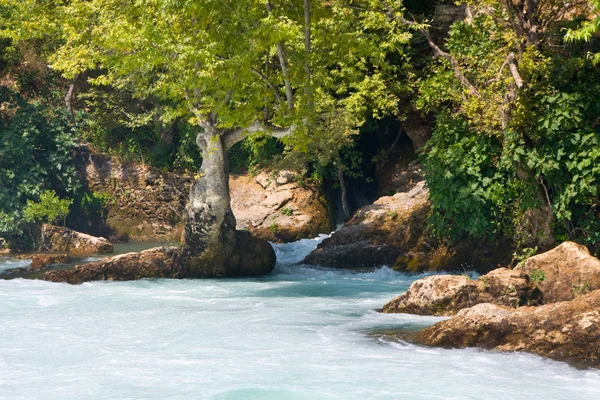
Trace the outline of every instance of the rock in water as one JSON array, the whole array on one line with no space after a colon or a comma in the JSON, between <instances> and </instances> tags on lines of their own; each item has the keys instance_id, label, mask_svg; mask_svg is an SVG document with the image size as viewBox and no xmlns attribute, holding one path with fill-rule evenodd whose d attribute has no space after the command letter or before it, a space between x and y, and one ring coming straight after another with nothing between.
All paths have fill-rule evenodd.
<instances>
[{"instance_id":1,"label":"rock in water","mask_svg":"<svg viewBox=\"0 0 600 400\"><path fill-rule=\"evenodd\" d=\"M54 226L48 224L44 224L41 230L41 234L39 251L46 252L57 252L73 254L104 254L113 252L113 245L106 239L85 234L63 227Z\"/></svg>"},{"instance_id":2,"label":"rock in water","mask_svg":"<svg viewBox=\"0 0 600 400\"><path fill-rule=\"evenodd\" d=\"M183 248L171 247L160 247L137 253L131 253L105 258L99 261L76 266L73 270L48 271L42 279L55 282L65 282L71 284L80 284L84 282L103 280L123 281L136 280L147 278L170 278L174 279L197 278L213 278L252 277L265 275L272 271L276 262L276 256L272 247L268 242L251 236L249 232L235 231L237 256L230 260L228 265L217 265L213 268L206 268L199 270L193 267L189 261L190 256Z\"/></svg>"},{"instance_id":3,"label":"rock in water","mask_svg":"<svg viewBox=\"0 0 600 400\"><path fill-rule=\"evenodd\" d=\"M186 276L180 276L181 271L174 265L180 251L174 247L167 248L160 247L136 253L131 253L105 258L99 261L76 266L70 270L59 270L47 272L42 279L54 282L63 282L71 284L80 284L85 282L103 280L112 280L119 281L138 280L144 278L177 278Z\"/></svg>"},{"instance_id":4,"label":"rock in water","mask_svg":"<svg viewBox=\"0 0 600 400\"><path fill-rule=\"evenodd\" d=\"M31 257L31 261L30 268L32 270L38 270L43 268L49 265L56 264L63 264L68 262L69 258L68 254L47 255L43 254L36 254Z\"/></svg>"},{"instance_id":5,"label":"rock in water","mask_svg":"<svg viewBox=\"0 0 600 400\"><path fill-rule=\"evenodd\" d=\"M525 273L504 268L499 268L475 280L471 280L468 276L450 275L444 275L430 276L413 282L408 291L383 306L382 313L405 313L423 315L451 316L463 309L482 303L491 303L513 307L533 304L537 305L542 302L542 293L531 282L529 277Z\"/></svg>"},{"instance_id":6,"label":"rock in water","mask_svg":"<svg viewBox=\"0 0 600 400\"><path fill-rule=\"evenodd\" d=\"M552 250L529 258L513 270L502 268L496 269L474 281L465 276L447 275L430 276L413 282L408 291L386 304L381 311L388 313L408 313L422 315L453 315L462 309L482 303L489 303L517 308L521 306L547 304L570 300L600 288L600 260L590 255L586 247L572 242L565 242Z\"/></svg>"},{"instance_id":7,"label":"rock in water","mask_svg":"<svg viewBox=\"0 0 600 400\"><path fill-rule=\"evenodd\" d=\"M523 307L516 310L508 307L489 304L481 304L461 311L453 318L438 323L409 337L413 341L424 345L454 348L475 347L505 351L524 351L583 366L600 367L600 289L571 301L557 303L536 307Z\"/></svg>"},{"instance_id":8,"label":"rock in water","mask_svg":"<svg viewBox=\"0 0 600 400\"><path fill-rule=\"evenodd\" d=\"M465 267L474 267L477 271L487 272L499 265L507 265L511 258L510 248L504 248L501 243L493 245L465 241L451 247L441 244L436 244L428 235L426 229L430 207L428 190L425 186L425 181L420 181L409 191L379 198L374 204L359 209L352 218L339 230L320 244L318 248L305 259L303 263L340 268L360 268L387 265L398 271L416 272L430 270L461 270Z\"/></svg>"}]
</instances>

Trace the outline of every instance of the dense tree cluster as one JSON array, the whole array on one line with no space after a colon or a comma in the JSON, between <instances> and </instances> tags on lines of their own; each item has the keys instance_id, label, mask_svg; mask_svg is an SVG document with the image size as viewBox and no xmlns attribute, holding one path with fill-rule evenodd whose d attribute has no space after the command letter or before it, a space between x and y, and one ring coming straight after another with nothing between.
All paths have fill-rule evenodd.
<instances>
[{"instance_id":1,"label":"dense tree cluster","mask_svg":"<svg viewBox=\"0 0 600 400\"><path fill-rule=\"evenodd\" d=\"M201 249L235 227L229 203L228 171L272 163L294 167L316 177L330 176L343 184L345 176L357 176L363 155L355 148L357 134L386 130L415 114L434 122L432 137L420 151L432 201L431 232L444 239L511 237L517 248L545 247L554 241L569 238L594 246L600 243L600 162L600 81L597 33L600 26L600 3L596 0L469 0L456 7L444 1L360 0L210 0L196 1L174 0L71 0L67 1L5 0L0 7L0 37L4 55L2 61L0 172L0 232L17 231L26 200L37 200L43 190L53 189L62 197L79 197L69 155L76 141L87 141L100 150L143 159L164 168L199 171L188 209L188 240ZM435 8L440 5L453 8L459 16L448 29L435 22ZM24 163L34 165L38 175L20 176ZM34 157L15 156L33 151Z\"/></svg>"}]
</instances>

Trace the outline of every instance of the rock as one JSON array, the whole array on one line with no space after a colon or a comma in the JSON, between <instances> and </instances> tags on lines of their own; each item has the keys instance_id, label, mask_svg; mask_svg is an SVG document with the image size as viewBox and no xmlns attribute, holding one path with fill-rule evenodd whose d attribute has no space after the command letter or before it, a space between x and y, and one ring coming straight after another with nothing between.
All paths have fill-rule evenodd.
<instances>
[{"instance_id":1,"label":"rock","mask_svg":"<svg viewBox=\"0 0 600 400\"><path fill-rule=\"evenodd\" d=\"M266 172L262 172L255 177L244 175L231 176L230 181L231 203L232 210L236 218L238 230L248 230L255 237L275 242L290 242L309 237L315 237L321 233L329 233L333 229L327 202L319 191L310 185L302 187L295 183L295 176L289 171L282 171L275 179L271 179Z\"/></svg>"},{"instance_id":2,"label":"rock","mask_svg":"<svg viewBox=\"0 0 600 400\"><path fill-rule=\"evenodd\" d=\"M410 272L448 270L461 270L472 267L479 271L487 272L499 265L507 265L511 258L511 248L500 241L496 244L486 244L481 241L475 242L464 241L450 247L430 238L426 230L430 206L428 198L429 192L423 181L416 184L410 191L380 198L371 205L359 209L349 221L329 238L323 241L303 262L308 264L342 268L376 267L386 265L396 270Z\"/></svg>"},{"instance_id":3,"label":"rock","mask_svg":"<svg viewBox=\"0 0 600 400\"><path fill-rule=\"evenodd\" d=\"M600 289L571 301L562 302L536 307L522 307L516 310L508 307L489 304L481 304L461 311L453 318L438 323L417 333L408 336L409 340L425 345L454 348L477 347L502 351L526 351L557 360L570 362L581 366L600 367Z\"/></svg>"},{"instance_id":4,"label":"rock","mask_svg":"<svg viewBox=\"0 0 600 400\"><path fill-rule=\"evenodd\" d=\"M499 268L473 281L466 276L452 275L440 275L427 277L413 282L408 291L383 306L382 313L405 313L421 315L429 315L448 316L453 315L463 309L482 303L492 303L516 308L520 306L532 304L540 304L542 300L542 293L530 283L530 279L525 273L504 268Z\"/></svg>"},{"instance_id":5,"label":"rock","mask_svg":"<svg viewBox=\"0 0 600 400\"><path fill-rule=\"evenodd\" d=\"M75 210L76 217L67 221L69 226L80 231L110 238L115 241L157 241L180 242L184 229L184 216L194 178L192 174L177 174L161 171L153 167L123 161L118 158L89 152L85 149L79 149L78 166L82 180L91 192L108 199L102 208L90 210ZM328 203L321 192L313 186L300 187L295 181L297 176L291 171L282 171L273 177L263 172L255 177L248 175L230 176L230 191L233 211L238 222L237 229L248 229L256 236L270 241L285 242L316 236L320 233L329 233L333 228ZM285 213L280 210L286 208Z\"/></svg>"},{"instance_id":6,"label":"rock","mask_svg":"<svg viewBox=\"0 0 600 400\"><path fill-rule=\"evenodd\" d=\"M571 242L564 242L552 250L529 258L515 268L531 276L537 276L538 280L537 285L543 294L545 303L550 303L570 300L594 290L600 289L600 260L590 255L587 247Z\"/></svg>"},{"instance_id":7,"label":"rock","mask_svg":"<svg viewBox=\"0 0 600 400\"><path fill-rule=\"evenodd\" d=\"M238 276L259 276L269 274L273 269L276 262L276 255L272 246L266 241L253 237L249 232L243 231L236 231L237 248L240 255L239 269L236 274Z\"/></svg>"},{"instance_id":8,"label":"rock","mask_svg":"<svg viewBox=\"0 0 600 400\"><path fill-rule=\"evenodd\" d=\"M188 254L184 248L170 247L160 247L137 253L131 253L105 258L99 261L77 266L70 270L60 270L47 272L42 279L54 282L63 282L71 284L80 284L85 282L102 280L121 281L139 280L145 278L169 278L173 279L200 278L252 277L265 275L273 270L276 260L276 255L271 245L266 241L252 237L250 233L236 230L235 234L237 254L229 260L227 265L217 265L212 261L199 265L193 254Z\"/></svg>"},{"instance_id":9,"label":"rock","mask_svg":"<svg viewBox=\"0 0 600 400\"><path fill-rule=\"evenodd\" d=\"M429 210L428 197L428 191L424 186L424 182L420 182L409 192L382 197L373 204L359 209L351 219L339 230L320 244L318 248L303 261L308 264L347 268L392 265L400 255L409 251L418 241L423 232L422 224L426 219Z\"/></svg>"},{"instance_id":10,"label":"rock","mask_svg":"<svg viewBox=\"0 0 600 400\"><path fill-rule=\"evenodd\" d=\"M111 253L113 250L113 246L110 242L103 238L96 237L78 232L67 228L44 224L41 229L41 234L39 251L44 252L63 252L71 254L98 254Z\"/></svg>"},{"instance_id":11,"label":"rock","mask_svg":"<svg viewBox=\"0 0 600 400\"><path fill-rule=\"evenodd\" d=\"M68 254L49 255L43 254L34 254L31 258L30 270L38 270L43 268L49 265L56 264L64 264L68 262L69 258Z\"/></svg>"},{"instance_id":12,"label":"rock","mask_svg":"<svg viewBox=\"0 0 600 400\"><path fill-rule=\"evenodd\" d=\"M415 149L418 149L424 146L429 140L431 138L434 125L434 121L432 117L426 118L422 117L420 113L412 112L406 115L402 125L407 135L410 139Z\"/></svg>"},{"instance_id":13,"label":"rock","mask_svg":"<svg viewBox=\"0 0 600 400\"><path fill-rule=\"evenodd\" d=\"M76 266L70 270L59 270L47 272L42 279L54 282L63 282L71 284L80 284L84 282L103 280L112 280L119 281L138 280L144 278L184 278L185 274L176 266L174 261L178 255L178 249L174 247L167 248L163 247L159 247L138 253L131 253L105 258L99 261Z\"/></svg>"},{"instance_id":14,"label":"rock","mask_svg":"<svg viewBox=\"0 0 600 400\"><path fill-rule=\"evenodd\" d=\"M376 164L375 173L378 189L379 196L392 196L397 193L410 191L416 184L424 180L424 174L417 155L412 144L408 140L404 139L399 142L393 151Z\"/></svg>"}]
</instances>

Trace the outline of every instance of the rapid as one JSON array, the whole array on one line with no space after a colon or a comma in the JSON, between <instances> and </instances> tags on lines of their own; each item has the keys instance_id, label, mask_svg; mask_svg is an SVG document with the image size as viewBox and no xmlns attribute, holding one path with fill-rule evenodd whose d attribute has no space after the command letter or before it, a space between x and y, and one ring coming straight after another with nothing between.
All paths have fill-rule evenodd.
<instances>
[{"instance_id":1,"label":"rapid","mask_svg":"<svg viewBox=\"0 0 600 400\"><path fill-rule=\"evenodd\" d=\"M370 271L354 272L297 265L324 237L275 246L279 262L271 276L259 279L212 280L145 280L133 282L97 282L74 286L24 279L0 280L0 400L89 399L361 399L591 399L600 399L600 370L577 370L565 364L526 354L505 354L474 349L452 350L419 347L393 338L392 331L416 329L433 324L441 318L381 314L375 310L408 288L411 282L423 276L401 274L384 267ZM0 258L0 270L24 266L28 262Z\"/></svg>"}]
</instances>

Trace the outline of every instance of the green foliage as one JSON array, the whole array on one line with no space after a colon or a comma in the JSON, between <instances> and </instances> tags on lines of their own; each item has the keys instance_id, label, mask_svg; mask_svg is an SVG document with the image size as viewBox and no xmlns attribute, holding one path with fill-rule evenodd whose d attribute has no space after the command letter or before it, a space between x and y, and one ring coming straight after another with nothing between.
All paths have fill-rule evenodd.
<instances>
[{"instance_id":1,"label":"green foliage","mask_svg":"<svg viewBox=\"0 0 600 400\"><path fill-rule=\"evenodd\" d=\"M590 292L590 286L589 282L585 281L582 283L573 285L571 289L572 295L576 298L581 297L585 295Z\"/></svg>"},{"instance_id":2,"label":"green foliage","mask_svg":"<svg viewBox=\"0 0 600 400\"><path fill-rule=\"evenodd\" d=\"M539 269L535 269L534 271L533 269L529 275L531 282L536 283L540 283L544 281L546 279L545 272Z\"/></svg>"},{"instance_id":3,"label":"green foliage","mask_svg":"<svg viewBox=\"0 0 600 400\"><path fill-rule=\"evenodd\" d=\"M510 226L512 216L522 207L532 201L531 189L518 179L515 171L504 167L500 162L502 148L500 142L497 138L479 134L469 127L466 121L452 118L446 115L439 115L432 138L423 153L423 161L432 204L432 214L430 220L435 233L457 239L467 236L479 238L504 233Z\"/></svg>"},{"instance_id":4,"label":"green foliage","mask_svg":"<svg viewBox=\"0 0 600 400\"><path fill-rule=\"evenodd\" d=\"M584 41L588 42L591 41L596 33L600 32L600 0L589 0L593 10L596 14L591 20L584 21L578 29L572 29L568 30L565 37L567 41L571 42L576 41ZM600 64L600 52L595 54L591 54L594 64Z\"/></svg>"},{"instance_id":5,"label":"green foliage","mask_svg":"<svg viewBox=\"0 0 600 400\"><path fill-rule=\"evenodd\" d=\"M86 192L79 198L79 209L84 210L92 211L99 210L106 207L110 202L112 197L110 193L102 192Z\"/></svg>"},{"instance_id":6,"label":"green foliage","mask_svg":"<svg viewBox=\"0 0 600 400\"><path fill-rule=\"evenodd\" d=\"M519 249L513 253L513 262L517 264L518 265L520 264L537 253L538 249L537 247L532 247L534 248L525 248Z\"/></svg>"},{"instance_id":7,"label":"green foliage","mask_svg":"<svg viewBox=\"0 0 600 400\"><path fill-rule=\"evenodd\" d=\"M55 223L60 220L62 220L63 224L69 212L69 208L73 201L72 199L59 199L54 191L43 191L39 197L39 202L28 200L23 212L24 220L30 222L44 222Z\"/></svg>"},{"instance_id":8,"label":"green foliage","mask_svg":"<svg viewBox=\"0 0 600 400\"><path fill-rule=\"evenodd\" d=\"M275 221L274 221L270 224L269 229L273 235L277 235L278 233L278 229L277 225Z\"/></svg>"},{"instance_id":9,"label":"green foliage","mask_svg":"<svg viewBox=\"0 0 600 400\"><path fill-rule=\"evenodd\" d=\"M281 209L281 213L287 216L289 216L293 215L293 211L292 209L288 207L285 207Z\"/></svg>"},{"instance_id":10,"label":"green foliage","mask_svg":"<svg viewBox=\"0 0 600 400\"><path fill-rule=\"evenodd\" d=\"M452 27L444 49L458 62L460 71L477 89L477 93L470 93L457 79L456 72L445 57L431 64L428 76L419 83L415 105L424 111L436 113L436 126L431 140L421 155L425 166L432 204L431 223L436 233L450 238L503 236L515 239L517 248L524 245L515 233L519 231L526 211L544 206L551 206L556 219L553 228L558 238L577 240L594 247L600 243L598 216L600 170L597 166L600 155L600 104L597 100L600 76L590 61L565 52L556 53L551 49L524 45L528 40L510 24L501 22L514 18L502 3L483 0L469 2L478 11L472 21L457 22ZM513 73L516 69L524 82L518 89ZM508 54L517 54L511 70Z\"/></svg>"},{"instance_id":11,"label":"green foliage","mask_svg":"<svg viewBox=\"0 0 600 400\"><path fill-rule=\"evenodd\" d=\"M44 190L54 190L65 197L74 195L80 186L73 161L72 151L75 144L75 137L67 118L63 113L51 111L49 107L39 102L29 102L19 95L0 86L0 150L0 233L19 233L23 222L23 209L28 200L38 199Z\"/></svg>"}]
</instances>

